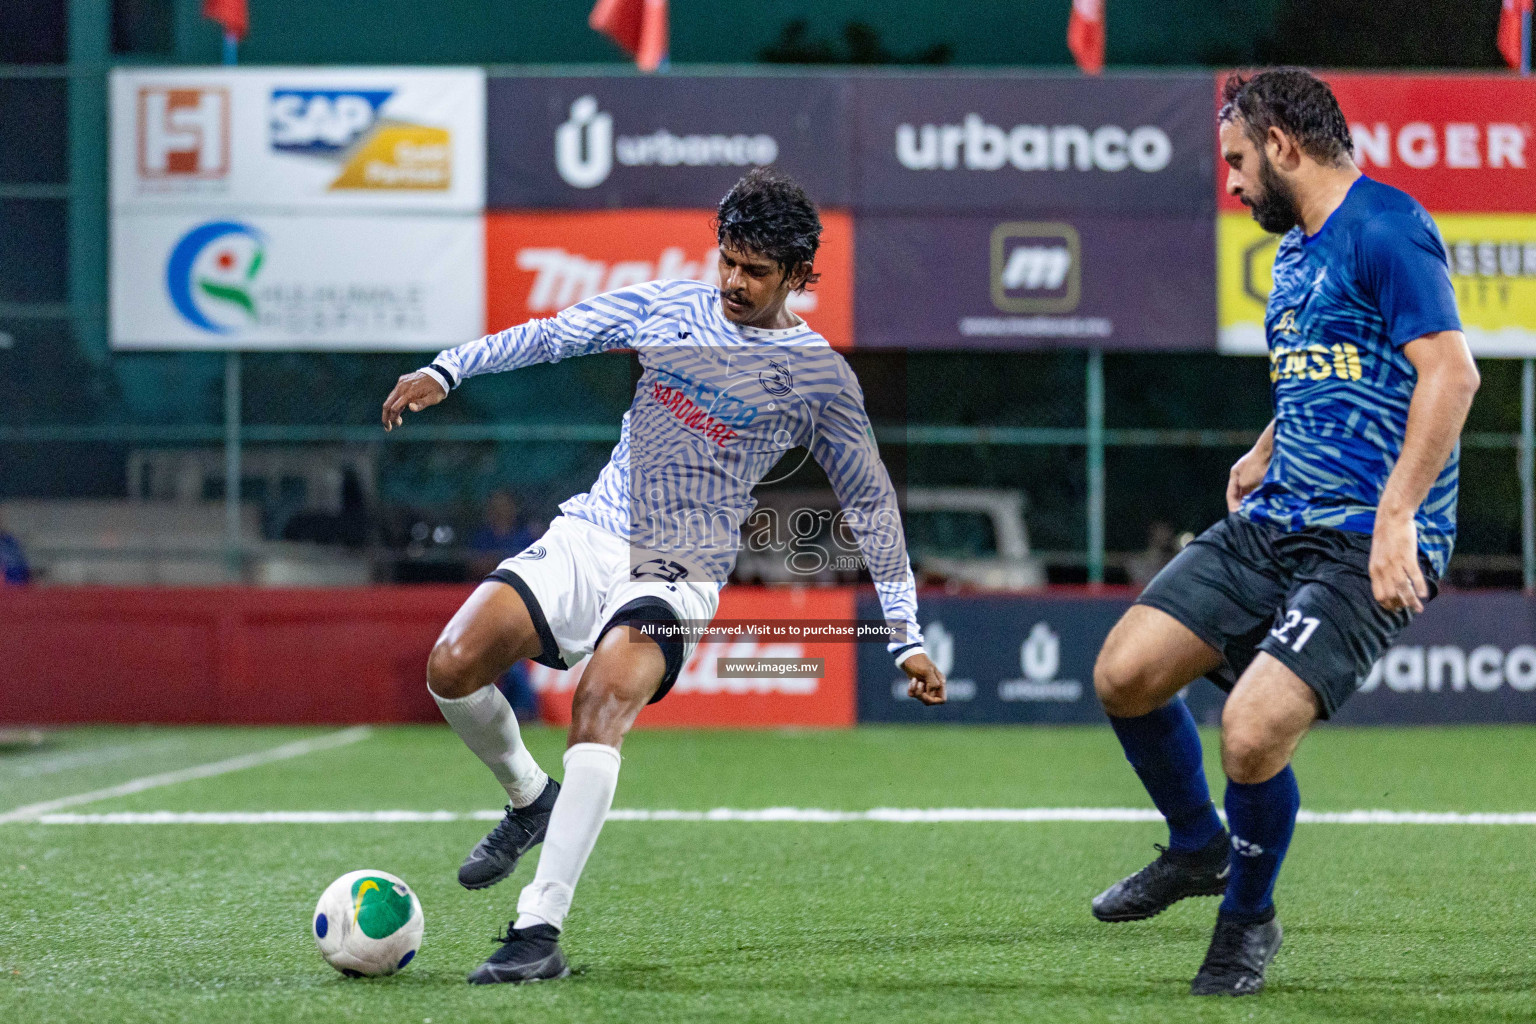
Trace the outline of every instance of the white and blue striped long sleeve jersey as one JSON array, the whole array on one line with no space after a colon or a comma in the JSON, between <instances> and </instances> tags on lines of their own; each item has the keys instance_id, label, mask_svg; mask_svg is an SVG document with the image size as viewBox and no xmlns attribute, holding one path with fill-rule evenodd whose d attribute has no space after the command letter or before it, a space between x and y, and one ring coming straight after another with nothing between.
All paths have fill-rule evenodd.
<instances>
[{"instance_id":1,"label":"white and blue striped long sleeve jersey","mask_svg":"<svg viewBox=\"0 0 1536 1024\"><path fill-rule=\"evenodd\" d=\"M894 487L879 455L858 381L845 360L804 323L781 331L745 327L728 320L720 309L719 289L693 281L656 281L599 295L547 319L537 319L441 353L430 368L451 388L472 376L617 349L634 349L644 369L610 460L590 490L561 503L561 511L629 540L633 558L665 557L687 568L687 579L724 582L734 564L744 521L757 504L750 493L789 450L804 445L827 473L876 588L892 638L887 646L899 661L921 646L915 591Z\"/></svg>"}]
</instances>

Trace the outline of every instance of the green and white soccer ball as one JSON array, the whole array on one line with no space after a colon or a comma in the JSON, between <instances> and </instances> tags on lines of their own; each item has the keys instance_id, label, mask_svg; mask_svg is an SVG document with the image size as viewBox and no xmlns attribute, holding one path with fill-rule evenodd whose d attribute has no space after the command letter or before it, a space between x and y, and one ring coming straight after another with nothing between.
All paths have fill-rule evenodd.
<instances>
[{"instance_id":1,"label":"green and white soccer ball","mask_svg":"<svg viewBox=\"0 0 1536 1024\"><path fill-rule=\"evenodd\" d=\"M312 921L312 932L319 950L329 964L348 977L391 975L406 966L415 956L423 937L424 919L419 899L401 879L384 871L363 870L346 873L329 885L319 898Z\"/></svg>"}]
</instances>

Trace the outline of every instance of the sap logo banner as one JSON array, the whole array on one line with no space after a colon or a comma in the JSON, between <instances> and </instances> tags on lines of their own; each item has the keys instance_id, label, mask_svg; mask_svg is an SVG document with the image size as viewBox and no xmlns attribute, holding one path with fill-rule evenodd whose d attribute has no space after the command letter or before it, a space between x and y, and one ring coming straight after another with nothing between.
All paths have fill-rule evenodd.
<instances>
[{"instance_id":1,"label":"sap logo banner","mask_svg":"<svg viewBox=\"0 0 1536 1024\"><path fill-rule=\"evenodd\" d=\"M381 110L394 94L391 90L337 90L273 89L269 105L270 144L274 152L319 157L336 163L340 171L328 187L332 190L383 189L447 191L452 181L452 141L449 129L381 117Z\"/></svg>"},{"instance_id":2,"label":"sap logo banner","mask_svg":"<svg viewBox=\"0 0 1536 1024\"><path fill-rule=\"evenodd\" d=\"M1004 312L1068 312L1076 308L1080 300L1082 272L1080 236L1070 224L1009 222L998 225L991 234L991 288L993 305Z\"/></svg>"},{"instance_id":3,"label":"sap logo banner","mask_svg":"<svg viewBox=\"0 0 1536 1024\"><path fill-rule=\"evenodd\" d=\"M272 215L210 219L151 213L115 215L112 224L110 335L114 348L334 349L352 351L435 349L482 333L484 236L478 218L457 217Z\"/></svg>"},{"instance_id":4,"label":"sap logo banner","mask_svg":"<svg viewBox=\"0 0 1536 1024\"><path fill-rule=\"evenodd\" d=\"M355 91L274 89L271 95L269 118L272 147L282 151L331 155L350 146L377 121L379 110L392 94L389 90Z\"/></svg>"},{"instance_id":5,"label":"sap logo banner","mask_svg":"<svg viewBox=\"0 0 1536 1024\"><path fill-rule=\"evenodd\" d=\"M209 213L208 201L215 198L231 214L285 213L300 209L339 211L386 209L477 215L484 207L484 74L474 69L371 68L319 69L249 67L193 70L117 68L111 75L111 200L114 213L155 209L192 215Z\"/></svg>"},{"instance_id":6,"label":"sap logo banner","mask_svg":"<svg viewBox=\"0 0 1536 1024\"><path fill-rule=\"evenodd\" d=\"M949 678L949 702L931 709L906 696L906 680L881 646L859 645L859 721L926 722L1026 722L1089 723L1105 721L1090 683L1093 663L1105 636L1130 602L1122 599L1054 598L1022 596L968 597L923 594L920 600L923 631L930 655ZM861 599L859 615L879 615L878 603L872 595Z\"/></svg>"},{"instance_id":7,"label":"sap logo banner","mask_svg":"<svg viewBox=\"0 0 1536 1024\"><path fill-rule=\"evenodd\" d=\"M849 85L845 79L786 77L758 78L726 77L684 78L668 77L622 80L595 78L490 78L487 85L489 135L488 204L496 208L712 208L748 168L773 164L795 177L821 206L844 206L849 200Z\"/></svg>"},{"instance_id":8,"label":"sap logo banner","mask_svg":"<svg viewBox=\"0 0 1536 1024\"><path fill-rule=\"evenodd\" d=\"M137 172L145 182L174 187L210 183L221 187L230 170L230 92L224 88L144 86L137 89Z\"/></svg>"}]
</instances>

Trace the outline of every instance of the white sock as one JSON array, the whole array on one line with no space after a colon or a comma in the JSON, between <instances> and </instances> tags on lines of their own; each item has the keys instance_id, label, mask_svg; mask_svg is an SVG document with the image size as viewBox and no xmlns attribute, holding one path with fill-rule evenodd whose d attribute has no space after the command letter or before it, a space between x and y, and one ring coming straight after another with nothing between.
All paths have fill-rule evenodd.
<instances>
[{"instance_id":1,"label":"white sock","mask_svg":"<svg viewBox=\"0 0 1536 1024\"><path fill-rule=\"evenodd\" d=\"M518 901L515 929L546 923L560 929L571 905L574 890L613 801L620 765L620 754L616 748L596 743L579 743L569 748L564 755L565 775L548 826L534 880L523 889Z\"/></svg>"},{"instance_id":2,"label":"white sock","mask_svg":"<svg viewBox=\"0 0 1536 1024\"><path fill-rule=\"evenodd\" d=\"M487 765L506 791L513 808L525 806L533 802L545 788L548 778L522 742L516 717L510 705L497 686L489 685L464 698L450 699L432 693L446 720L468 747Z\"/></svg>"}]
</instances>

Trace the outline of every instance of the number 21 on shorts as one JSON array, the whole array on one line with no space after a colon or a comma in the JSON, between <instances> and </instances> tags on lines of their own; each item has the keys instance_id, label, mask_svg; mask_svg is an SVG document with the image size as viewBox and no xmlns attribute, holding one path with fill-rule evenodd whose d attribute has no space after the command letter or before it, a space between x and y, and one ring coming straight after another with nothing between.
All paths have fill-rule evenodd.
<instances>
[{"instance_id":1,"label":"number 21 on shorts","mask_svg":"<svg viewBox=\"0 0 1536 1024\"><path fill-rule=\"evenodd\" d=\"M1318 627L1320 620L1316 617L1304 616L1300 610L1291 609L1286 612L1284 622L1270 631L1270 635L1289 646L1294 651L1299 653ZM1300 632L1293 641L1290 634L1298 625L1302 627Z\"/></svg>"}]
</instances>

